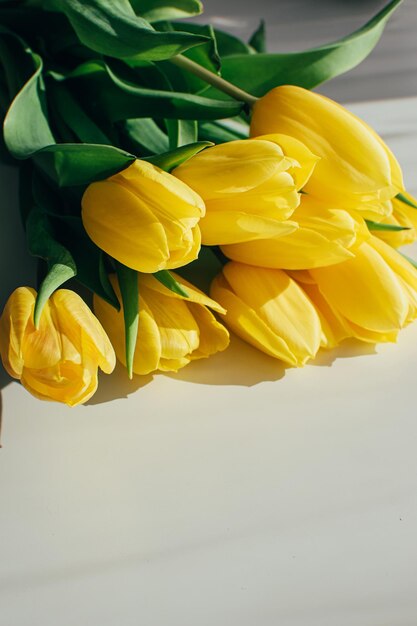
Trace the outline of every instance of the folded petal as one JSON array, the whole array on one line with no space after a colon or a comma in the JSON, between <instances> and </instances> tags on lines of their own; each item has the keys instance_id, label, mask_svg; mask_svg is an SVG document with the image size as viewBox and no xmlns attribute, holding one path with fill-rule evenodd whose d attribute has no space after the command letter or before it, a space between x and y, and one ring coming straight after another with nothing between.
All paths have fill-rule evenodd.
<instances>
[{"instance_id":1,"label":"folded petal","mask_svg":"<svg viewBox=\"0 0 417 626\"><path fill-rule=\"evenodd\" d=\"M372 246L364 242L357 252L354 258L334 266L310 270L311 275L315 281L321 293L331 307L335 309L349 321L365 329L382 333L388 333L400 329L404 324L409 312L409 305L407 297L399 282L395 273Z\"/></svg>"},{"instance_id":2,"label":"folded petal","mask_svg":"<svg viewBox=\"0 0 417 626\"><path fill-rule=\"evenodd\" d=\"M399 167L391 153L379 137L360 119L330 99L305 89L290 85L284 85L274 89L257 101L254 107L251 125L251 136L257 137L270 133L280 133L292 136L302 142L316 155L320 158L305 188L308 193L326 202L338 202L340 208L356 208L361 203L363 215L369 217L377 211L374 206L367 214L366 204L384 203L401 191L402 187Z\"/></svg>"}]
</instances>

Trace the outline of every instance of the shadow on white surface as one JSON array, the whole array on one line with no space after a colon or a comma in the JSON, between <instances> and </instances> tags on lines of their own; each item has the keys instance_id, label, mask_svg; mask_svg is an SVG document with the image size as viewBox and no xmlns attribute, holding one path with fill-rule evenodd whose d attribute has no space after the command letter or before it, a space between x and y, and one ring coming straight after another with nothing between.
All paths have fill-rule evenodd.
<instances>
[{"instance_id":1,"label":"shadow on white surface","mask_svg":"<svg viewBox=\"0 0 417 626\"><path fill-rule=\"evenodd\" d=\"M275 381L284 377L286 368L283 363L256 350L236 337L232 337L231 343L228 349L224 352L206 359L195 361L177 373L158 373L154 375L140 376L134 376L132 380L128 379L125 369L119 363L111 377L101 376L98 390L87 404L99 404L116 399L125 398L152 382L154 378L162 376L197 384L243 386L249 387L267 381Z\"/></svg>"},{"instance_id":2,"label":"shadow on white surface","mask_svg":"<svg viewBox=\"0 0 417 626\"><path fill-rule=\"evenodd\" d=\"M98 391L86 405L95 405L104 403L112 400L126 398L153 382L158 377L165 377L199 385L251 387L262 383L277 381L283 378L290 367L250 346L236 336L232 336L229 348L225 351L209 358L196 361L182 369L177 373L160 373L144 376L134 376L132 380L128 379L125 368L119 363L111 377L101 375ZM347 340L339 347L328 351L324 350L320 351L315 360L310 362L307 366L331 367L336 360L377 354L376 346L352 340Z\"/></svg>"},{"instance_id":3,"label":"shadow on white surface","mask_svg":"<svg viewBox=\"0 0 417 626\"><path fill-rule=\"evenodd\" d=\"M354 358L362 356L377 355L377 346L373 344L369 344L352 339L346 339L339 347L328 350L322 349L318 354L314 360L309 363L310 366L329 367L338 359L343 358Z\"/></svg>"}]
</instances>

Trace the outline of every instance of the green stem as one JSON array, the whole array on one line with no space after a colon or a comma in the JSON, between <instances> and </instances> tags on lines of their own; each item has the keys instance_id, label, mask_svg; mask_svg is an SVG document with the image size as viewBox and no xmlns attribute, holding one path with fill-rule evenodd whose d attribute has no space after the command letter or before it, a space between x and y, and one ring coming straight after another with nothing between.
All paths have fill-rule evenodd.
<instances>
[{"instance_id":1,"label":"green stem","mask_svg":"<svg viewBox=\"0 0 417 626\"><path fill-rule=\"evenodd\" d=\"M251 107L255 104L258 98L246 92L212 72L188 58L182 55L178 55L171 58L170 61L179 67L188 71L219 90L239 101L241 101L247 104Z\"/></svg>"}]
</instances>

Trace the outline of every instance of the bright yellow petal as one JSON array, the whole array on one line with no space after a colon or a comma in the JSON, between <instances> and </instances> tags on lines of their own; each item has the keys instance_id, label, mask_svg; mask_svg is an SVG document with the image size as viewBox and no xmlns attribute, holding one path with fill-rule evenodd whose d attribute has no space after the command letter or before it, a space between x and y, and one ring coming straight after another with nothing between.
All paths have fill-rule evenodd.
<instances>
[{"instance_id":1,"label":"bright yellow petal","mask_svg":"<svg viewBox=\"0 0 417 626\"><path fill-rule=\"evenodd\" d=\"M184 266L197 258L201 247L201 231L198 225L188 231L190 236L187 242L185 237L180 248L176 250L171 249L170 254L170 259L166 263L166 269L173 269Z\"/></svg>"},{"instance_id":2,"label":"bright yellow petal","mask_svg":"<svg viewBox=\"0 0 417 626\"><path fill-rule=\"evenodd\" d=\"M223 269L224 276L234 293L256 312L259 316L289 347L300 365L317 354L321 340L321 329L320 322L313 305L298 284L290 278L288 274L278 269L265 269L237 263L229 263Z\"/></svg>"},{"instance_id":3,"label":"bright yellow petal","mask_svg":"<svg viewBox=\"0 0 417 626\"><path fill-rule=\"evenodd\" d=\"M97 388L97 367L86 367L68 362L61 364L57 365L53 368L37 370L35 369L24 368L21 380L22 384L31 394L40 399L60 402L72 407L86 402L95 392Z\"/></svg>"},{"instance_id":4,"label":"bright yellow petal","mask_svg":"<svg viewBox=\"0 0 417 626\"><path fill-rule=\"evenodd\" d=\"M212 212L226 212L247 213L251 215L255 215L269 217L279 220L286 220L300 204L300 195L298 192L292 176L287 172L278 172L265 182L254 188L249 191L230 196L225 195L221 198L217 198L207 201L207 210L206 219Z\"/></svg>"},{"instance_id":5,"label":"bright yellow petal","mask_svg":"<svg viewBox=\"0 0 417 626\"><path fill-rule=\"evenodd\" d=\"M82 217L84 226L88 234L97 246L125 265L137 270L147 272L154 272L164 268L169 257L169 250L165 230L158 219L144 202L130 191L117 183L105 181L91 184L84 194L82 201Z\"/></svg>"},{"instance_id":6,"label":"bright yellow petal","mask_svg":"<svg viewBox=\"0 0 417 626\"><path fill-rule=\"evenodd\" d=\"M297 223L290 221L281 221L273 218L247 214L236 211L211 212L209 211L201 221L202 240L204 245L223 245L273 237L281 237L293 232L297 229Z\"/></svg>"},{"instance_id":7,"label":"bright yellow petal","mask_svg":"<svg viewBox=\"0 0 417 626\"><path fill-rule=\"evenodd\" d=\"M278 172L285 171L290 166L290 162L284 157L281 149L275 144L269 141L247 140L238 140L211 147L199 153L174 170L172 174L187 183L201 195L205 201L233 194L247 192L264 183Z\"/></svg>"},{"instance_id":8,"label":"bright yellow petal","mask_svg":"<svg viewBox=\"0 0 417 626\"><path fill-rule=\"evenodd\" d=\"M334 266L310 270L310 274L316 282L322 294L332 308L336 309L347 319L353 323L371 331L386 333L397 330L403 326L407 318L409 306L407 298L396 275L379 254L369 244L364 243L356 253L355 258Z\"/></svg>"},{"instance_id":9,"label":"bright yellow petal","mask_svg":"<svg viewBox=\"0 0 417 626\"><path fill-rule=\"evenodd\" d=\"M217 321L213 314L206 307L190 302L188 306L199 328L199 347L190 354L192 360L205 358L220 351L225 350L229 344L229 334L227 330L221 323Z\"/></svg>"},{"instance_id":10,"label":"bright yellow petal","mask_svg":"<svg viewBox=\"0 0 417 626\"><path fill-rule=\"evenodd\" d=\"M392 159L382 141L358 118L336 103L325 97L299 87L287 85L275 88L258 101L254 106L251 126L251 136L256 137L270 133L282 133L294 137L305 144L313 153L321 158L306 186L306 191L324 201L338 201L340 208L357 208L358 202L385 202L400 191L397 171L393 171Z\"/></svg>"},{"instance_id":11,"label":"bright yellow petal","mask_svg":"<svg viewBox=\"0 0 417 626\"><path fill-rule=\"evenodd\" d=\"M295 159L296 163L290 168L289 172L294 180L298 190L302 189L310 178L316 165L320 158L310 151L305 144L291 136L277 133L259 136L254 138L272 141L281 147L285 156Z\"/></svg>"},{"instance_id":12,"label":"bright yellow petal","mask_svg":"<svg viewBox=\"0 0 417 626\"><path fill-rule=\"evenodd\" d=\"M417 210L398 199L394 198L392 201L393 211L391 215L381 220L382 223L395 225L404 227L408 230L396 231L373 231L374 235L396 248L405 245L410 244L417 240ZM412 202L417 205L417 201L409 194L404 191L404 195Z\"/></svg>"},{"instance_id":13,"label":"bright yellow petal","mask_svg":"<svg viewBox=\"0 0 417 626\"><path fill-rule=\"evenodd\" d=\"M69 289L59 289L51 296L51 303L53 307L55 322L61 333L67 336L71 343L81 352L82 362L87 361L95 362L105 373L111 373L115 366L115 355L114 350L106 333L99 321L79 295Z\"/></svg>"},{"instance_id":14,"label":"bright yellow petal","mask_svg":"<svg viewBox=\"0 0 417 626\"><path fill-rule=\"evenodd\" d=\"M241 338L260 350L271 356L281 360L296 367L299 363L296 357L282 338L276 335L260 317L257 313L233 293L222 275L220 275L213 281L211 289L211 295L219 301L227 310L224 320L231 330Z\"/></svg>"},{"instance_id":15,"label":"bright yellow petal","mask_svg":"<svg viewBox=\"0 0 417 626\"><path fill-rule=\"evenodd\" d=\"M23 340L29 320L33 317L33 313L36 297L36 291L28 287L19 287L10 296L6 304L0 319L0 352L2 361L5 368L9 375L15 378L20 378L24 363L22 351L22 344Z\"/></svg>"},{"instance_id":16,"label":"bright yellow petal","mask_svg":"<svg viewBox=\"0 0 417 626\"><path fill-rule=\"evenodd\" d=\"M175 293L167 288L154 277L144 274L139 275L139 292L144 285L147 289L152 290L166 297L180 299L186 302L191 302L208 307L219 313L224 313L224 309L215 301L189 282L174 272L170 273L185 291L188 295L188 298Z\"/></svg>"},{"instance_id":17,"label":"bright yellow petal","mask_svg":"<svg viewBox=\"0 0 417 626\"><path fill-rule=\"evenodd\" d=\"M108 180L120 183L131 191L136 196L143 199L152 209L163 217L164 215L170 219L195 218L203 216L205 211L204 202L195 190L171 174L164 171L151 163L141 160L136 160L132 165Z\"/></svg>"},{"instance_id":18,"label":"bright yellow petal","mask_svg":"<svg viewBox=\"0 0 417 626\"><path fill-rule=\"evenodd\" d=\"M199 346L199 328L184 300L164 297L152 290L142 286L141 290L141 294L147 305L152 313L153 318L158 327L161 341L161 359L175 359L184 357L192 353Z\"/></svg>"}]
</instances>

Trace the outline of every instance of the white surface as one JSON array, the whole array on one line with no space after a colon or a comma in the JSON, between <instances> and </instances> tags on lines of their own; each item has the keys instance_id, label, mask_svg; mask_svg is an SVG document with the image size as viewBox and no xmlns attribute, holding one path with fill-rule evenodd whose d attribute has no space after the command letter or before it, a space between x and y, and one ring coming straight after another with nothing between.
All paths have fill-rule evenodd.
<instances>
[{"instance_id":1,"label":"white surface","mask_svg":"<svg viewBox=\"0 0 417 626\"><path fill-rule=\"evenodd\" d=\"M371 347L346 346L337 353L327 353L302 370L284 370L280 364L236 340L228 352L186 368L178 375L149 377L129 383L121 372L101 379L101 387L90 405L73 409L36 401L14 382L3 389L3 448L0 453L0 626L376 626L414 626L417 622L417 422L415 406L417 323L403 332L397 345ZM416 99L352 106L386 136L403 165L409 187L415 191Z\"/></svg>"}]
</instances>

